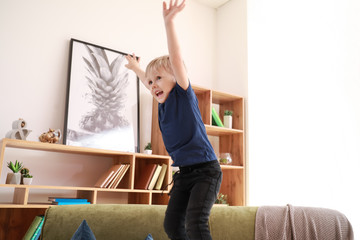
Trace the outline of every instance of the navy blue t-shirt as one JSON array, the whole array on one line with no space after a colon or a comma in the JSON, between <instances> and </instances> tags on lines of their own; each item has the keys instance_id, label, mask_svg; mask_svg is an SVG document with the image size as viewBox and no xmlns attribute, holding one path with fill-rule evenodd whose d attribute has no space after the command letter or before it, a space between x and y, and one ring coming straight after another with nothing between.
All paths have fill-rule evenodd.
<instances>
[{"instance_id":1,"label":"navy blue t-shirt","mask_svg":"<svg viewBox=\"0 0 360 240\"><path fill-rule=\"evenodd\" d=\"M187 90L182 89L177 83L171 91L168 97L164 103L158 105L158 114L159 124L165 146L169 154L172 158L174 162L173 166L187 166L214 160L217 159L214 151L208 139L205 127L203 123L198 105L198 101L190 83Z\"/></svg>"}]
</instances>

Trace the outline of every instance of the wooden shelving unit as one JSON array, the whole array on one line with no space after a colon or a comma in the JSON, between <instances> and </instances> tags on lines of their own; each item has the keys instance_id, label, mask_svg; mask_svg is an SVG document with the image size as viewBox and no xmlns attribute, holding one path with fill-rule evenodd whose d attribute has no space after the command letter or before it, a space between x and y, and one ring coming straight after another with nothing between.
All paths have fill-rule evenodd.
<instances>
[{"instance_id":1,"label":"wooden shelving unit","mask_svg":"<svg viewBox=\"0 0 360 240\"><path fill-rule=\"evenodd\" d=\"M229 204L233 206L246 206L245 185L245 167L245 119L244 100L242 97L221 92L197 86L192 85L199 102L199 107L208 136L213 136L218 138L218 145L219 153L231 153L232 159L232 165L221 165L223 173L223 181L221 187L220 192L227 195ZM158 124L158 103L153 100L152 137L153 154L168 155L166 151ZM229 110L233 111L233 118L232 129L214 126L211 125L211 111L213 104L217 104L219 107L219 116L223 122L224 110Z\"/></svg>"},{"instance_id":2,"label":"wooden shelving unit","mask_svg":"<svg viewBox=\"0 0 360 240\"><path fill-rule=\"evenodd\" d=\"M0 234L0 238L12 236L16 232L21 232L25 233L35 215L43 214L50 204L45 197L40 203L29 200L33 190L43 190L48 192L52 195L56 195L57 191L62 191L64 190L72 192L72 197L87 198L92 204L103 203L117 203L120 198L122 203L129 204L167 204L168 200L167 194L171 188L168 185L164 191L156 190L145 190L135 189L135 183L141 175L144 168L146 168L147 163L167 164L168 166L163 185L166 186L171 180L171 159L169 156L151 155L90 148L45 143L10 139L4 139L0 140L0 178L3 168L7 168L5 158L7 148L17 148L19 151L24 150L58 153L65 158L70 154L76 154L84 156L97 156L100 158L112 159L112 164L126 163L131 165L129 169L121 181L117 189L97 188L94 185L98 179L91 179L91 175L84 172L81 177L89 179L92 184L88 186L59 186L47 185L45 180L41 182L41 185L19 185L0 183L0 188L5 189L9 189L9 192L13 192L13 197L12 202L2 202L0 197L0 233L4 233L4 235ZM37 179L42 177L37 175ZM116 201L111 200L116 198ZM61 173L66 175L67 173Z\"/></svg>"}]
</instances>

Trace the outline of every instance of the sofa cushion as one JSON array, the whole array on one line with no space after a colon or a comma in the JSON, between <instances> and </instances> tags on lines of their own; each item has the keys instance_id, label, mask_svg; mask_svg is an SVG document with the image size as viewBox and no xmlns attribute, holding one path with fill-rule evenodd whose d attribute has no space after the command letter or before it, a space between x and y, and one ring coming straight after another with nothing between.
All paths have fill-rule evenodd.
<instances>
[{"instance_id":1,"label":"sofa cushion","mask_svg":"<svg viewBox=\"0 0 360 240\"><path fill-rule=\"evenodd\" d=\"M154 240L151 234L147 234L149 235L144 239L147 240Z\"/></svg>"},{"instance_id":2,"label":"sofa cushion","mask_svg":"<svg viewBox=\"0 0 360 240\"><path fill-rule=\"evenodd\" d=\"M72 237L71 240L96 240L96 239L93 233L87 223L84 219Z\"/></svg>"}]
</instances>

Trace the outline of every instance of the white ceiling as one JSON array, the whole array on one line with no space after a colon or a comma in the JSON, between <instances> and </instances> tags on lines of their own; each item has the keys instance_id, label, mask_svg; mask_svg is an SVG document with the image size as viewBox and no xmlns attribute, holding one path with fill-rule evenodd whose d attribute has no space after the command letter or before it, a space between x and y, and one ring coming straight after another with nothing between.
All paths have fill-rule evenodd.
<instances>
[{"instance_id":1,"label":"white ceiling","mask_svg":"<svg viewBox=\"0 0 360 240\"><path fill-rule=\"evenodd\" d=\"M221 6L231 0L195 0L198 2L205 5L213 8L217 8Z\"/></svg>"}]
</instances>

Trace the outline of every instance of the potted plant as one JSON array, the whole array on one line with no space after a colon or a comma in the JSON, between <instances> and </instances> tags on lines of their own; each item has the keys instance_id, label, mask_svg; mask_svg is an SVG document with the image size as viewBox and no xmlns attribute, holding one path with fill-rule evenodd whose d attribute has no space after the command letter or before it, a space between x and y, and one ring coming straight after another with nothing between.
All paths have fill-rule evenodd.
<instances>
[{"instance_id":1,"label":"potted plant","mask_svg":"<svg viewBox=\"0 0 360 240\"><path fill-rule=\"evenodd\" d=\"M220 205L225 205L227 206L228 204L227 199L227 195L225 195L221 193L219 193L215 202L215 204Z\"/></svg>"},{"instance_id":2,"label":"potted plant","mask_svg":"<svg viewBox=\"0 0 360 240\"><path fill-rule=\"evenodd\" d=\"M21 174L19 171L22 169L23 165L20 161L19 163L16 159L15 164L11 161L7 163L8 165L7 164L8 168L13 172L7 174L6 183L7 184L20 184L21 180Z\"/></svg>"},{"instance_id":3,"label":"potted plant","mask_svg":"<svg viewBox=\"0 0 360 240\"><path fill-rule=\"evenodd\" d=\"M233 111L229 110L225 110L224 115L224 127L228 128L232 128L232 119Z\"/></svg>"},{"instance_id":4,"label":"potted plant","mask_svg":"<svg viewBox=\"0 0 360 240\"><path fill-rule=\"evenodd\" d=\"M147 154L152 154L152 149L151 142L148 142L144 149L144 153Z\"/></svg>"},{"instance_id":5,"label":"potted plant","mask_svg":"<svg viewBox=\"0 0 360 240\"><path fill-rule=\"evenodd\" d=\"M25 185L30 185L32 181L33 177L33 176L29 174L29 169L24 167L24 168L21 169L22 179L21 177L21 182Z\"/></svg>"}]
</instances>

